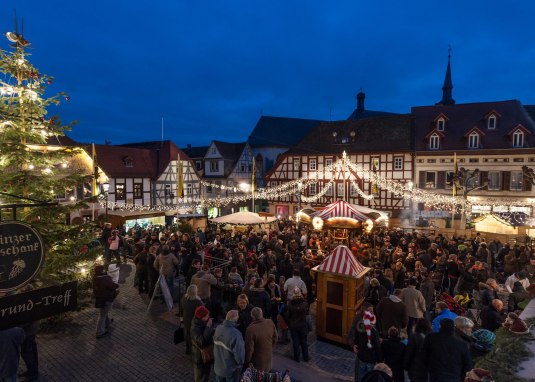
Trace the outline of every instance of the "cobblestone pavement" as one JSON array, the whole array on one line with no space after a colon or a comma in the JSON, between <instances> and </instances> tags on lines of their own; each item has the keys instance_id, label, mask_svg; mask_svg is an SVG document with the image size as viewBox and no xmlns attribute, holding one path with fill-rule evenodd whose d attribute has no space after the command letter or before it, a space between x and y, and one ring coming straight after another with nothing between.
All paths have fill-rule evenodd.
<instances>
[{"instance_id":1,"label":"cobblestone pavement","mask_svg":"<svg viewBox=\"0 0 535 382\"><path fill-rule=\"evenodd\" d=\"M92 306L72 314L73 320L59 333L39 334L37 339L39 352L41 381L193 381L193 372L189 357L185 355L184 344L174 345L171 338L179 320L173 312L167 312L165 306L158 301L154 302L149 315L147 311L149 300L146 294L139 295L133 285L134 265L129 263L121 267L120 293L116 300L110 316L114 318L111 330L111 336L96 340L95 335L97 312ZM315 340L315 336L310 334L310 351L311 361L307 363L297 363L292 360L293 354L291 345L277 345L274 350L273 367L279 371L289 370L293 380L308 381L312 378L317 381L350 381L354 371L354 355L349 351L333 345ZM21 371L25 368L22 361Z\"/></svg>"}]
</instances>

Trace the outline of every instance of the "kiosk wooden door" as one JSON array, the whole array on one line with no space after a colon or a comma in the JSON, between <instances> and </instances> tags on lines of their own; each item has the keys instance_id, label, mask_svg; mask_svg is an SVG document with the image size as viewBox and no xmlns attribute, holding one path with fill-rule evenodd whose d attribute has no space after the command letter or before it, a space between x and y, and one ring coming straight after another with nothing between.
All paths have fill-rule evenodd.
<instances>
[{"instance_id":1,"label":"kiosk wooden door","mask_svg":"<svg viewBox=\"0 0 535 382\"><path fill-rule=\"evenodd\" d=\"M345 313L345 305L347 290L344 278L325 277L324 297L325 305L325 337L329 339L338 341L343 340L346 316Z\"/></svg>"}]
</instances>

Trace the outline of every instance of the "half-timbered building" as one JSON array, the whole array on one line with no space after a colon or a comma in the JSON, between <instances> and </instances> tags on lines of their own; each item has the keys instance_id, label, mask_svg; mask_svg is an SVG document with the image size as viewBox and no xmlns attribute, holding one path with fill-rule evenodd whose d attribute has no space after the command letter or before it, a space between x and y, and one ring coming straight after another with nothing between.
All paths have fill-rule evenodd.
<instances>
[{"instance_id":1,"label":"half-timbered building","mask_svg":"<svg viewBox=\"0 0 535 382\"><path fill-rule=\"evenodd\" d=\"M197 172L195 163L181 150L171 141L166 140L164 141L159 141L132 143L121 146L126 147L133 147L142 148L150 151L153 159L156 172L156 176L153 183L151 198L151 204L155 206L183 206L190 210L194 209L195 201L200 193L200 178Z\"/></svg>"},{"instance_id":2,"label":"half-timbered building","mask_svg":"<svg viewBox=\"0 0 535 382\"><path fill-rule=\"evenodd\" d=\"M405 183L412 181L413 175L412 116L408 115L391 115L387 116L322 123L314 128L295 146L282 155L266 177L267 187L272 188L302 179L306 187L299 188L300 192L290 195L282 195L269 201L270 212L282 217L291 216L307 203L315 207L324 206L336 200L340 200L389 212L392 218L398 218L408 206L408 202L394 195L389 191L381 188L371 180L347 168L337 171L330 169L346 152L347 160L379 176Z\"/></svg>"},{"instance_id":3,"label":"half-timbered building","mask_svg":"<svg viewBox=\"0 0 535 382\"><path fill-rule=\"evenodd\" d=\"M219 141L212 141L204 157L204 173L203 177L204 185L201 190L201 198L227 198L252 192L253 172L253 152L247 142L239 143L231 143ZM214 217L242 210L249 211L254 208L252 203L240 202L227 205L212 207L208 207L208 217Z\"/></svg>"}]
</instances>

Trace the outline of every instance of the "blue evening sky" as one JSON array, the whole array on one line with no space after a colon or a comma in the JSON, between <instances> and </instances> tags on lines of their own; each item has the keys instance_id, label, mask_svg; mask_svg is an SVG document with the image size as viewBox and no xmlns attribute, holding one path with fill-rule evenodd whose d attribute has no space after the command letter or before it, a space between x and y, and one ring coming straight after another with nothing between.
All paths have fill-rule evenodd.
<instances>
[{"instance_id":1,"label":"blue evening sky","mask_svg":"<svg viewBox=\"0 0 535 382\"><path fill-rule=\"evenodd\" d=\"M78 120L70 136L78 141L101 143L106 139L115 144L137 141L161 139L162 115L164 122L164 139L172 139L178 146L206 145L213 139L234 142L245 141L261 115L332 120L346 119L356 106L355 96L361 87L366 94L366 109L408 113L411 106L431 105L440 100L446 65L448 46L452 47L453 96L457 103L518 99L525 104L535 104L535 35L533 27L535 1L459 0L449 1L323 0L157 0L153 1L123 0L64 1L4 0L0 2L0 32L13 31L13 11L15 7L19 20L24 17L24 35L31 43L32 61L41 71L56 77L50 92L66 91L71 97L57 110L63 122ZM8 48L8 40L0 35L0 48Z\"/></svg>"}]
</instances>

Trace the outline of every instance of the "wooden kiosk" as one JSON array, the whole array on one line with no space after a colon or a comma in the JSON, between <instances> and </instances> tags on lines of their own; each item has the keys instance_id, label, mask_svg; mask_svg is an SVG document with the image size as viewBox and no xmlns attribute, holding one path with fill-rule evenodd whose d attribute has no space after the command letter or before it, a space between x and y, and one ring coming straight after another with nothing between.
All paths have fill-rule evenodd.
<instances>
[{"instance_id":1,"label":"wooden kiosk","mask_svg":"<svg viewBox=\"0 0 535 382\"><path fill-rule=\"evenodd\" d=\"M347 341L347 335L351 327L355 312L363 304L365 295L364 278L370 269L362 265L354 256L348 247L339 244L322 263L313 269L317 274L316 334L319 339L323 339L346 345Z\"/></svg>"}]
</instances>

